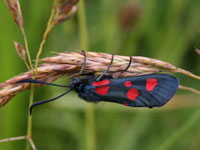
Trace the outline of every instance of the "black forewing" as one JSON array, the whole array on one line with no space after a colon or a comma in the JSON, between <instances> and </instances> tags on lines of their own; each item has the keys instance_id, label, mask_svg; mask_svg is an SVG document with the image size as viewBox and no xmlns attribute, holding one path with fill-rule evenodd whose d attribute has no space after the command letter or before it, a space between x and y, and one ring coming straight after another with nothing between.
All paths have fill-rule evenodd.
<instances>
[{"instance_id":1,"label":"black forewing","mask_svg":"<svg viewBox=\"0 0 200 150\"><path fill-rule=\"evenodd\" d=\"M99 88L97 87L93 87L90 92L97 96L102 101L113 102L122 104L134 107L158 107L163 105L169 101L173 96L178 88L179 82L177 78L173 76L166 74L151 74L149 75L145 75L127 78L111 79L110 80L110 84L104 86L110 86L108 94L104 95L100 95L95 92L95 88ZM148 91L146 88L146 83L147 79L153 79L157 79L158 84L152 91ZM129 100L127 96L128 89L132 89L131 88L137 89L139 93L138 97L134 100ZM127 87L123 84L127 81L131 81L132 85L131 87Z\"/></svg>"}]
</instances>

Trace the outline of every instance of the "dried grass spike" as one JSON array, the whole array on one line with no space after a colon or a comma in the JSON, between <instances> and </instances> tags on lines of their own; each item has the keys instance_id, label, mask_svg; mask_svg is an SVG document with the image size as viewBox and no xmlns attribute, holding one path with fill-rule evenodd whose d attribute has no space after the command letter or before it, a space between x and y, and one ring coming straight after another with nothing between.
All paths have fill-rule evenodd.
<instances>
[{"instance_id":1,"label":"dried grass spike","mask_svg":"<svg viewBox=\"0 0 200 150\"><path fill-rule=\"evenodd\" d=\"M26 61L26 53L24 49L23 45L22 45L19 43L15 41L14 40L14 44L17 52L20 57L23 61Z\"/></svg>"},{"instance_id":2,"label":"dried grass spike","mask_svg":"<svg viewBox=\"0 0 200 150\"><path fill-rule=\"evenodd\" d=\"M195 49L195 51L200 57L200 49Z\"/></svg>"},{"instance_id":3,"label":"dried grass spike","mask_svg":"<svg viewBox=\"0 0 200 150\"><path fill-rule=\"evenodd\" d=\"M59 24L65 21L74 15L77 10L77 8L76 4L77 4L79 0L57 0L56 3L55 7L56 11L56 15L55 15L53 20L54 24Z\"/></svg>"},{"instance_id":4,"label":"dried grass spike","mask_svg":"<svg viewBox=\"0 0 200 150\"><path fill-rule=\"evenodd\" d=\"M6 5L7 5L10 10L10 12L15 22L19 27L23 28L23 18L19 2L18 0L5 0Z\"/></svg>"},{"instance_id":5,"label":"dried grass spike","mask_svg":"<svg viewBox=\"0 0 200 150\"><path fill-rule=\"evenodd\" d=\"M45 63L37 68L38 73L35 79L47 82L52 82L64 75L73 76L78 76L81 68L84 61L84 57L82 53L72 52L67 52L65 53L58 53L57 56L45 58L40 60ZM200 77L191 73L191 72L185 70L177 67L171 64L158 60L150 58L138 56L132 56L132 62L128 70L124 72L120 77L130 77L154 73L165 71L172 72L178 72L196 79L200 80ZM0 91L0 107L7 103L11 100L14 96L22 91L30 88L30 83L14 84L18 81L23 79L32 78L33 74L32 70L23 74L12 78L0 84L0 88L2 88ZM100 74L106 70L111 60L111 54L92 52L86 52L87 58L87 64L82 73L88 73L92 72L96 74ZM115 55L114 57L112 66L107 74L114 77L126 67L130 60L130 57L126 56ZM37 87L43 85L34 85Z\"/></svg>"}]
</instances>

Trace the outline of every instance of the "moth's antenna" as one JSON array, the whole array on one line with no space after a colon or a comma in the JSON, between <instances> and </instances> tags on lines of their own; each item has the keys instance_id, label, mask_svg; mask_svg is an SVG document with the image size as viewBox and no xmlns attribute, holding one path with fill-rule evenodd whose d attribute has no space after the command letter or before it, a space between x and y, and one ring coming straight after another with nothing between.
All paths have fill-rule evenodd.
<instances>
[{"instance_id":1,"label":"moth's antenna","mask_svg":"<svg viewBox=\"0 0 200 150\"><path fill-rule=\"evenodd\" d=\"M65 95L71 91L73 90L71 89L62 94L54 98L47 100L36 102L31 105L30 110L30 116L32 113L32 109L36 106L46 103L56 100Z\"/></svg>"},{"instance_id":2,"label":"moth's antenna","mask_svg":"<svg viewBox=\"0 0 200 150\"><path fill-rule=\"evenodd\" d=\"M69 87L71 86L60 85L46 82L33 79L25 79L15 82L18 83L28 83L26 82L31 83L44 84L49 85L61 87Z\"/></svg>"}]
</instances>

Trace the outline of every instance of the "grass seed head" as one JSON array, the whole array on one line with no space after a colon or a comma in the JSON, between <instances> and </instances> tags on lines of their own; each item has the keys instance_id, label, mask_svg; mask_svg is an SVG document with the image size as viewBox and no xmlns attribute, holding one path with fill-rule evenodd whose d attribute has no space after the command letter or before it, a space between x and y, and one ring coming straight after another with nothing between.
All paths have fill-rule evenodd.
<instances>
[{"instance_id":1,"label":"grass seed head","mask_svg":"<svg viewBox=\"0 0 200 150\"><path fill-rule=\"evenodd\" d=\"M77 10L77 6L76 5L78 2L78 0L57 0L55 5L54 7L56 10L56 15L55 15L53 20L54 24L59 24L65 21L74 15Z\"/></svg>"},{"instance_id":2,"label":"grass seed head","mask_svg":"<svg viewBox=\"0 0 200 150\"><path fill-rule=\"evenodd\" d=\"M15 41L14 40L14 44L17 52L20 58L24 61L26 61L26 53L24 49L23 45L22 45L19 43Z\"/></svg>"},{"instance_id":3,"label":"grass seed head","mask_svg":"<svg viewBox=\"0 0 200 150\"><path fill-rule=\"evenodd\" d=\"M23 18L19 2L18 0L5 0L6 5L7 5L10 10L10 12L15 22L19 27L23 28Z\"/></svg>"},{"instance_id":4,"label":"grass seed head","mask_svg":"<svg viewBox=\"0 0 200 150\"><path fill-rule=\"evenodd\" d=\"M68 52L64 53L59 53L53 57L49 57L41 59L42 65L36 69L38 73L35 79L47 82L52 82L56 80L64 75L67 75L72 77L81 75L79 73L82 66L84 62L84 57L82 53L76 52ZM138 56L132 56L132 62L130 66L127 71L123 72L119 77L131 77L141 75L161 72L165 71L166 72L178 72L199 80L200 80L200 77L191 73L191 72L184 70L166 62L150 58ZM20 75L12 78L0 84L0 88L2 88L0 91L0 106L2 106L10 100L17 94L25 90L30 88L31 83L24 83L16 84L17 81L24 79L33 78L33 72L32 70ZM90 73L92 72L96 74L100 74L105 71L110 63L112 55L104 53L90 52L86 52L86 67L83 73ZM122 71L126 68L129 63L130 57L126 56L114 55L114 59L110 69L107 74L114 77L118 75ZM35 84L35 87L44 86L39 84Z\"/></svg>"}]
</instances>

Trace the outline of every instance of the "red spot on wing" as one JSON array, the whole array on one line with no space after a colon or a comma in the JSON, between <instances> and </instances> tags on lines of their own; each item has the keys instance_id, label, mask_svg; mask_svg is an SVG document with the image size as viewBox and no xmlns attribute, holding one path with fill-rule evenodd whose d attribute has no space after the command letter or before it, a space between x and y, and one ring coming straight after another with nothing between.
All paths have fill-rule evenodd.
<instances>
[{"instance_id":1,"label":"red spot on wing","mask_svg":"<svg viewBox=\"0 0 200 150\"><path fill-rule=\"evenodd\" d=\"M149 91L153 91L156 86L158 85L157 79L147 79L146 86L146 90Z\"/></svg>"},{"instance_id":2,"label":"red spot on wing","mask_svg":"<svg viewBox=\"0 0 200 150\"><path fill-rule=\"evenodd\" d=\"M109 88L109 86L105 86L103 87L99 87L95 89L95 91L96 93L102 95L106 95L109 91L110 86Z\"/></svg>"},{"instance_id":3,"label":"red spot on wing","mask_svg":"<svg viewBox=\"0 0 200 150\"><path fill-rule=\"evenodd\" d=\"M129 104L127 103L125 103L122 105L129 106Z\"/></svg>"},{"instance_id":4,"label":"red spot on wing","mask_svg":"<svg viewBox=\"0 0 200 150\"><path fill-rule=\"evenodd\" d=\"M128 99L131 100L135 100L139 95L139 91L136 89L132 88L128 90L127 95Z\"/></svg>"},{"instance_id":5,"label":"red spot on wing","mask_svg":"<svg viewBox=\"0 0 200 150\"><path fill-rule=\"evenodd\" d=\"M123 83L125 84L124 85L127 87L131 87L132 85L131 81L127 81Z\"/></svg>"},{"instance_id":6,"label":"red spot on wing","mask_svg":"<svg viewBox=\"0 0 200 150\"><path fill-rule=\"evenodd\" d=\"M91 84L94 86L100 86L109 84L111 82L108 80L101 80L103 81L98 81Z\"/></svg>"}]
</instances>

